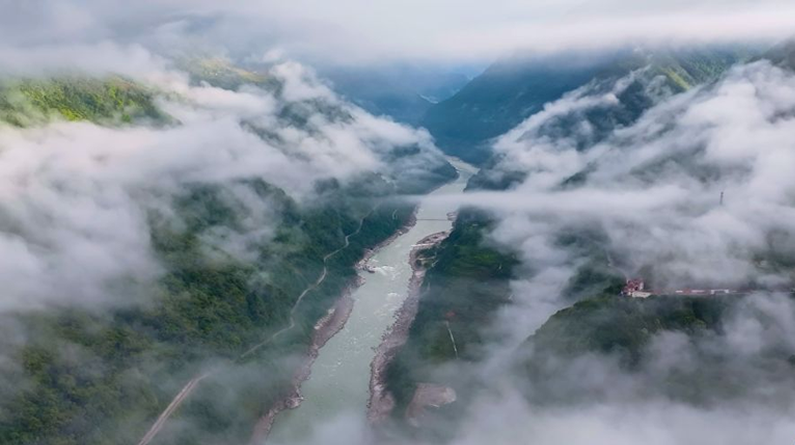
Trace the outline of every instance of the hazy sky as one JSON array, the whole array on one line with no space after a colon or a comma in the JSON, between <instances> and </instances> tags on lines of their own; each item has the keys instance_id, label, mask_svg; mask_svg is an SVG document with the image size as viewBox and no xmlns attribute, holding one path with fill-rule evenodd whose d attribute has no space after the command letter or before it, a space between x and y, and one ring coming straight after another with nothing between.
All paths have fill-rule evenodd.
<instances>
[{"instance_id":1,"label":"hazy sky","mask_svg":"<svg viewBox=\"0 0 795 445\"><path fill-rule=\"evenodd\" d=\"M759 38L775 40L795 34L795 2L779 0L672 0L590 0L494 0L490 1L418 0L335 0L241 0L230 2L202 0L143 0L136 2L113 0L0 0L0 38L5 46L84 44L108 40L177 49L187 42L192 48L198 42L211 47L218 46L259 57L274 49L289 56L350 62L368 62L399 59L425 59L457 61L487 60L518 48L545 50L575 47L589 47L642 42L675 42Z\"/></svg>"}]
</instances>

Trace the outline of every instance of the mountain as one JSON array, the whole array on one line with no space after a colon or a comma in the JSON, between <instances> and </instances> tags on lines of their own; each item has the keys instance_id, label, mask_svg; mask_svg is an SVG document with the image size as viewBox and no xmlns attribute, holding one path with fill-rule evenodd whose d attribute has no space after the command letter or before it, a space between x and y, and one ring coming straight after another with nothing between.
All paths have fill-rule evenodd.
<instances>
[{"instance_id":1,"label":"mountain","mask_svg":"<svg viewBox=\"0 0 795 445\"><path fill-rule=\"evenodd\" d=\"M0 120L18 126L30 126L44 123L56 117L70 121L86 121L109 124L128 124L135 120L145 119L151 122L164 122L168 119L155 104L155 91L125 78L113 76L104 79L66 78L44 80L40 79L10 79L0 83Z\"/></svg>"},{"instance_id":2,"label":"mountain","mask_svg":"<svg viewBox=\"0 0 795 445\"><path fill-rule=\"evenodd\" d=\"M428 260L432 265L425 276L417 315L412 324L408 340L390 364L387 373L387 387L395 399L396 406L391 412L400 421L419 383L435 381L434 371L441 363L456 363L459 359L467 362L475 362L483 358L487 342L496 340L483 334L480 328L494 321L495 312L509 302L511 297L510 280L515 277L514 268L519 262L516 256L485 244L485 236L493 227L493 221L484 213L471 209L465 209L460 212L450 235L439 246ZM455 332L456 350L451 347L449 332ZM467 397L466 391L456 387L460 397ZM455 411L453 417L462 413Z\"/></svg>"},{"instance_id":3,"label":"mountain","mask_svg":"<svg viewBox=\"0 0 795 445\"><path fill-rule=\"evenodd\" d=\"M0 442L11 445L137 443L181 389L198 377L202 382L159 436L160 443L243 443L267 405L280 398L296 370L289 358L307 351L317 320L325 316L343 291L357 282L355 266L366 251L397 232L410 221L415 206L399 196L429 191L457 174L422 133L374 117L340 99L298 65L278 66L266 73L252 73L216 60L193 63L190 83L152 85L115 76L24 79L6 79L0 92L0 135L7 199L0 206L0 247L18 263L0 319L7 340L0 343Z\"/></svg>"},{"instance_id":4,"label":"mountain","mask_svg":"<svg viewBox=\"0 0 795 445\"><path fill-rule=\"evenodd\" d=\"M412 125L417 125L426 111L436 103L450 97L470 80L466 73L472 70L442 67L417 66L406 64L377 67L335 67L321 68L320 73L332 82L334 89L362 108L376 115L386 115L398 121Z\"/></svg>"},{"instance_id":5,"label":"mountain","mask_svg":"<svg viewBox=\"0 0 795 445\"><path fill-rule=\"evenodd\" d=\"M779 66L795 69L795 39L790 39L790 40L783 42L766 52L762 57Z\"/></svg>"},{"instance_id":6,"label":"mountain","mask_svg":"<svg viewBox=\"0 0 795 445\"><path fill-rule=\"evenodd\" d=\"M491 154L489 141L513 128L530 116L542 110L544 105L590 83L605 83L624 78L634 71L645 71L640 75L647 83L661 75L668 87L675 91L682 91L696 85L714 80L730 66L748 57L750 50L743 48L706 48L676 51L656 50L628 50L598 55L574 53L544 57L512 57L496 62L452 97L431 107L421 120L421 124L431 132L440 148L450 154L476 164L483 164ZM651 101L649 96L635 99Z\"/></svg>"},{"instance_id":7,"label":"mountain","mask_svg":"<svg viewBox=\"0 0 795 445\"><path fill-rule=\"evenodd\" d=\"M634 299L619 296L628 276L641 275L652 289L666 289L662 274L669 264L682 265L676 285L686 284L691 271L711 268L717 245L682 260L673 260L698 245L699 234L688 238L694 219L720 213L712 188L728 178L745 185L750 176L742 163L727 169L704 153L716 145L709 134L717 108L734 109L726 97L753 89L733 89L748 82L758 85L758 104L772 124L787 107L786 103L765 103L780 82L778 70L741 61L753 60L753 50L695 50L624 55L612 59L612 66L593 63L580 68L582 84L544 104L535 104L533 116L510 126L491 140L496 153L477 152L457 153L483 163L480 172L469 180L468 193L508 191L511 205L496 205L494 213L463 210L450 237L439 246L425 280L423 298L408 341L389 369L387 386L398 401L394 421L405 422L403 410L423 382L455 388L459 402L437 409L414 435L422 438L445 436L474 405L475 393L491 395L493 380L503 382L493 360L511 362L517 367L508 371L534 406L559 403L603 403L615 397L636 402L660 396L695 405L749 396L765 398L752 390L754 377L767 382L792 379L793 347L774 342L746 356L747 364L727 368L735 352L730 333L754 316L768 301L747 296L691 298L675 296ZM705 193L703 202L653 211L643 219L644 210L630 208L613 223L608 211L588 202L592 196L642 190L639 202L652 198L654 186L667 187L673 184L698 184L698 192L688 192L688 197ZM790 280L791 251L774 241L751 249L736 261L753 263L753 273ZM493 71L486 73L437 109L499 84ZM459 132L469 131L484 110L462 107L451 112L466 121ZM686 228L666 235L650 249L631 256L652 237L647 233L668 226ZM734 285L740 289L766 289L752 276ZM659 354L681 346L686 353L667 363ZM719 273L709 284L724 286L735 277ZM523 201L540 198L541 210L524 210ZM506 111L492 104L491 117ZM729 134L738 125L724 122ZM572 205L558 209L556 199ZM731 150L734 139L723 140ZM485 193L481 206L493 195ZM551 75L549 69L535 81ZM775 148L787 150L782 141ZM607 206L618 205L623 196ZM654 369L662 363L671 368Z\"/></svg>"},{"instance_id":8,"label":"mountain","mask_svg":"<svg viewBox=\"0 0 795 445\"><path fill-rule=\"evenodd\" d=\"M594 352L608 354L616 354L623 365L629 367L636 366L642 358L644 350L655 335L663 331L676 331L696 334L701 330L718 330L732 299L721 297L710 299L691 297L654 297L646 299L621 298L615 295L608 295L584 300L558 312L536 331L531 340L539 355L567 355L571 357Z\"/></svg>"},{"instance_id":9,"label":"mountain","mask_svg":"<svg viewBox=\"0 0 795 445\"><path fill-rule=\"evenodd\" d=\"M564 406L608 403L615 400L630 403L658 398L699 406L726 406L730 401L775 403L777 396L759 388L760 382L795 382L795 350L787 342L772 338L755 348L741 350L732 338L744 322L763 320L767 315L758 314L759 307L780 299L770 296L761 298L730 296L693 297L673 296L657 296L644 299L605 296L580 302L553 315L522 347L517 371L526 384L526 395L535 406ZM587 377L607 373L597 382ZM780 324L772 321L767 329L778 329Z\"/></svg>"}]
</instances>

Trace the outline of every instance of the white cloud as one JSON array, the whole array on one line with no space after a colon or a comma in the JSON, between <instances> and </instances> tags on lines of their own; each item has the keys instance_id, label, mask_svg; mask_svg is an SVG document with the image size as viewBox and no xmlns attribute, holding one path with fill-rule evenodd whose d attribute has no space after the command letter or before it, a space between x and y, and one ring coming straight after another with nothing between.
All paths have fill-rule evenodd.
<instances>
[{"instance_id":1,"label":"white cloud","mask_svg":"<svg viewBox=\"0 0 795 445\"><path fill-rule=\"evenodd\" d=\"M482 61L519 49L540 51L636 44L707 42L787 38L795 27L795 7L790 2L778 0L751 1L747 0L722 1L708 0L664 2L660 1L633 2L605 0L584 3L576 0L530 2L514 0L463 3L446 0L431 2L390 0L378 2L355 0L325 2L316 0L282 1L241 1L223 4L202 0L141 1L134 4L115 1L37 0L23 3L7 0L0 5L5 13L0 20L0 39L5 47L29 49L34 46L85 44L111 39L126 44L143 44L159 52L201 48L225 49L242 56L267 54L266 60L282 60L284 55L334 63L367 63L399 59L420 59L457 62L473 60Z\"/></svg>"},{"instance_id":2,"label":"white cloud","mask_svg":"<svg viewBox=\"0 0 795 445\"><path fill-rule=\"evenodd\" d=\"M0 278L8 284L0 304L0 311L51 304L135 303L141 295L126 296L127 284L148 285L161 271L151 247L147 212L156 209L168 212L173 198L183 192L187 185L198 183L223 184L228 195L246 217L239 231L218 229L202 236L209 246L237 256L246 255L250 239L267 240L278 219L278 212L267 210L270 204L233 185L235 180L258 178L281 188L298 200L313 193L316 180L334 178L344 182L362 172L374 171L389 174L383 161L396 147L418 144L425 150L417 160L440 159L427 134L372 116L340 100L307 69L293 62L274 67L270 74L284 86L275 93L252 87L232 91L205 85L191 86L182 73L160 70L148 71L141 78L160 91L159 104L179 123L162 127L136 126L124 128L105 127L83 122L56 122L46 126L23 129L0 126ZM282 115L288 107L302 114L307 123L297 123ZM270 138L259 138L249 127L270 133Z\"/></svg>"},{"instance_id":3,"label":"white cloud","mask_svg":"<svg viewBox=\"0 0 795 445\"><path fill-rule=\"evenodd\" d=\"M594 230L604 235L604 245L617 272L633 275L649 264L662 286L681 287L707 282L740 287L752 280L782 289L792 280L789 268L775 269L762 259L772 251L791 256L795 246L795 181L786 171L795 161L795 74L761 62L735 68L716 84L661 101L631 126L619 128L606 140L589 140L586 127L577 126L562 135L550 136L543 128L563 116L581 118L584 111L611 108L616 91L596 93L590 86L565 96L496 141L495 148L505 156L499 166L508 171L526 171L529 177L507 192L473 192L450 199L492 211L498 223L490 239L518 253L523 262L512 285L514 303L501 312L491 328L500 334L501 344L489 343L485 362L473 366L458 362L453 370L437 368L438 381L454 385L474 376L486 386L469 406L453 443L618 444L783 443L795 436L791 366L785 361L794 349L795 308L789 295L761 292L737 301L725 315L719 331L697 335L666 332L653 336L638 370L626 371L611 357L587 353L550 370L545 379L535 380L515 366L519 348L553 313L572 304L562 293L585 258L558 242L561 233ZM705 402L693 403L668 393L671 383L701 371L701 378L682 382L708 395ZM521 391L531 394L554 394L566 402L553 406L529 403ZM584 182L562 190L558 184L587 167L590 172ZM721 190L727 192L724 206L718 203ZM590 142L578 151L579 137Z\"/></svg>"},{"instance_id":4,"label":"white cloud","mask_svg":"<svg viewBox=\"0 0 795 445\"><path fill-rule=\"evenodd\" d=\"M602 142L593 141L584 152L578 145L581 130L573 129L563 136L549 136L541 129L559 116L578 116L583 110L608 109L614 102L614 93L591 95L587 86L550 105L495 142L495 149L507 156L500 164L507 169L528 172L527 179L510 192L478 192L462 196L462 202L494 209L504 216L494 235L508 246L520 245L525 237L531 240L540 223L556 228L567 225L590 224L605 232L613 248L636 273L643 265L654 265L662 284L683 286L705 281L739 285L753 279L771 283L787 281L788 277L777 278L757 263L757 256L768 250L770 233L795 234L795 227L790 224L795 184L786 166L795 162L795 121L791 118L795 105L795 75L762 62L734 69L717 86L677 96L649 110L634 126L616 130L613 136ZM582 170L589 171L586 182L569 190L558 190L558 184ZM725 205L719 205L720 192L725 192Z\"/></svg>"}]
</instances>

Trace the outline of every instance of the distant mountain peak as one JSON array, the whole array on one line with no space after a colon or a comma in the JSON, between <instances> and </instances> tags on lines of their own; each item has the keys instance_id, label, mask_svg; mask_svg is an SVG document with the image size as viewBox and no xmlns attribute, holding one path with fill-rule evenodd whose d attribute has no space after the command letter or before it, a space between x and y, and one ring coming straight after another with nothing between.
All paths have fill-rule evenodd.
<instances>
[{"instance_id":1,"label":"distant mountain peak","mask_svg":"<svg viewBox=\"0 0 795 445\"><path fill-rule=\"evenodd\" d=\"M694 86L715 80L728 68L736 63L747 59L750 52L744 47L697 47L686 49L672 49L635 47L598 54L569 52L547 56L517 55L496 62L453 96L429 108L421 122L435 138L440 148L470 162L482 164L490 157L490 141L510 130L532 115L542 110L544 105L592 82L611 83L639 70L646 70L641 74L646 80L663 76L666 81L666 87L674 93L688 90Z\"/></svg>"},{"instance_id":2,"label":"distant mountain peak","mask_svg":"<svg viewBox=\"0 0 795 445\"><path fill-rule=\"evenodd\" d=\"M764 58L779 66L795 69L795 37L790 39L777 45L765 54Z\"/></svg>"}]
</instances>

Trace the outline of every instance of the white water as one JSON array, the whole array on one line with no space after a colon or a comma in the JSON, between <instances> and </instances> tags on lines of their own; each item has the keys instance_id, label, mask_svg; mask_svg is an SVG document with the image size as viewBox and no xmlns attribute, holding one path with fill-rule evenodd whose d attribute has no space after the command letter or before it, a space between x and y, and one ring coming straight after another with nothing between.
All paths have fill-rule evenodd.
<instances>
[{"instance_id":1,"label":"white water","mask_svg":"<svg viewBox=\"0 0 795 445\"><path fill-rule=\"evenodd\" d=\"M420 202L416 225L389 245L383 247L369 262L377 273L359 272L367 281L353 293L352 297L356 302L352 313L345 327L324 346L313 366L311 378L302 385L303 404L297 409L283 412L277 416L268 440L268 444L353 443L365 424L366 408L369 395L370 364L374 356L374 351L388 327L393 323L395 313L407 296L409 282L412 272L409 262L409 255L413 245L428 235L451 229L451 222L447 220L447 214L456 210L454 204L437 200L432 203ZM429 196L461 193L475 168L456 160L450 159L460 174L458 179L432 192ZM336 431L337 437L327 436L330 427ZM347 437L339 437L339 431L347 431Z\"/></svg>"}]
</instances>

